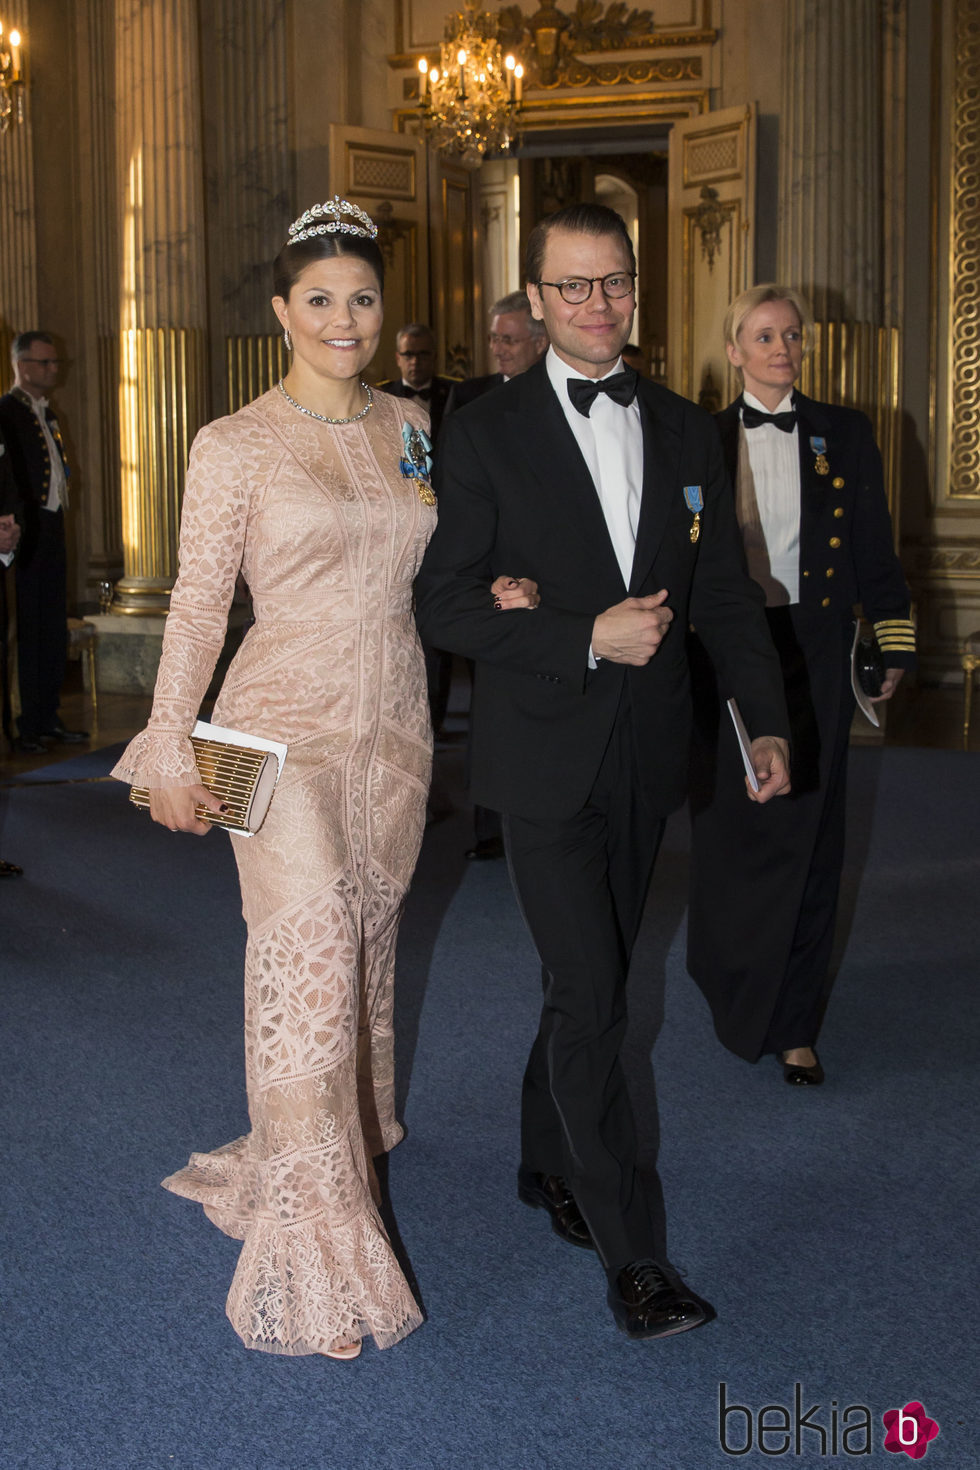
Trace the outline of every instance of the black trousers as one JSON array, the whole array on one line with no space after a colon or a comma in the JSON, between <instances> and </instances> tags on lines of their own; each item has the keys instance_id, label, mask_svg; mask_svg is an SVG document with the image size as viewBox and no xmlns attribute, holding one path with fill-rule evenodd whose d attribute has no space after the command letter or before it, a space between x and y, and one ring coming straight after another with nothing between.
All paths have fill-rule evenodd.
<instances>
[{"instance_id":1,"label":"black trousers","mask_svg":"<svg viewBox=\"0 0 980 1470\"><path fill-rule=\"evenodd\" d=\"M854 620L835 617L828 623L791 606L767 610L770 629L781 663L791 727L792 793L759 807L746 800L740 754L726 713L720 711L712 670L692 648L698 718L692 774L692 842L687 967L710 1003L717 1036L728 1049L748 1060L816 1043L831 984L829 972L844 851L847 753L854 703L850 685L850 647Z\"/></svg>"},{"instance_id":2,"label":"black trousers","mask_svg":"<svg viewBox=\"0 0 980 1470\"><path fill-rule=\"evenodd\" d=\"M64 513L60 508L57 512L39 511L37 539L27 564L16 563L18 677L21 706L19 733L24 739L34 739L55 726L65 670L67 641L66 561Z\"/></svg>"},{"instance_id":3,"label":"black trousers","mask_svg":"<svg viewBox=\"0 0 980 1470\"><path fill-rule=\"evenodd\" d=\"M586 806L572 818L544 822L504 814L504 833L513 884L542 965L543 1003L539 1028L527 1065L522 1092L522 1162L534 1172L564 1175L588 1224L604 1266L611 1272L634 1260L657 1254L646 1194L637 1173L635 1123L619 1056L627 1024L626 976L664 823L641 807L628 705L624 701L596 782Z\"/></svg>"}]
</instances>

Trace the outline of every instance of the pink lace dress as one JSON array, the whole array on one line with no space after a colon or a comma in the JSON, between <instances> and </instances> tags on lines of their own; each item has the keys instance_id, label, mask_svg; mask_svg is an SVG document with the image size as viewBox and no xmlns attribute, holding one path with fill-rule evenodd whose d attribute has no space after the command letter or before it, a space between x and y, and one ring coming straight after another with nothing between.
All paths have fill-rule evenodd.
<instances>
[{"instance_id":1,"label":"pink lace dress","mask_svg":"<svg viewBox=\"0 0 980 1470\"><path fill-rule=\"evenodd\" d=\"M199 780L188 738L220 651L237 574L241 568L252 593L256 620L229 669L212 717L213 722L288 743L288 758L268 815L258 835L233 837L248 932L245 966L246 1076L251 1132L212 1152L197 1154L164 1185L199 1203L222 1230L244 1242L226 1309L245 1346L283 1354L316 1353L369 1334L384 1348L419 1326L421 1315L394 1256L374 1202L371 1156L392 1148L403 1135L394 1113L393 973L397 927L423 834L431 747L423 662L412 613L412 582L437 515L399 470L402 422L426 423L424 411L379 392L365 420L335 427L302 416L274 389L238 413L202 429L192 449L182 516L180 559L149 725L128 747L112 774L131 783L158 788Z\"/></svg>"}]
</instances>

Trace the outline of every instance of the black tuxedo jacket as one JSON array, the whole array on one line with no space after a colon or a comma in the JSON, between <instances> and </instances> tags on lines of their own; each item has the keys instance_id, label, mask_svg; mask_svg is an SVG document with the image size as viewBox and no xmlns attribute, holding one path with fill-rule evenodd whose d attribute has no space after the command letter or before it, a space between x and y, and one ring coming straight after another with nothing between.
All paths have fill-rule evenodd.
<instances>
[{"instance_id":1,"label":"black tuxedo jacket","mask_svg":"<svg viewBox=\"0 0 980 1470\"><path fill-rule=\"evenodd\" d=\"M914 668L915 658L909 591L895 550L880 456L868 417L853 408L821 403L795 391L800 462L800 609L809 620L836 624L860 603L867 618L873 623L888 666ZM716 417L733 486L738 465L739 419L742 395ZM817 473L818 455L813 441L823 441L827 473Z\"/></svg>"},{"instance_id":2,"label":"black tuxedo jacket","mask_svg":"<svg viewBox=\"0 0 980 1470\"><path fill-rule=\"evenodd\" d=\"M641 509L630 588L624 585L591 477L542 362L448 418L435 471L440 517L417 580L417 616L423 639L476 660L472 739L472 794L479 804L531 818L559 818L579 811L589 795L628 683L641 779L651 814L663 815L685 799L691 716L685 629L694 620L720 669L726 693L736 694L751 734L788 734L780 673L765 621L761 590L747 577L718 435L707 413L649 380L638 380L645 462ZM595 616L628 596L654 593L666 587L675 621L653 659L640 669L603 660L590 672L588 658ZM536 611L497 612L492 607L488 585L499 573L535 578L542 604ZM691 540L693 515L685 501L684 487L698 487L704 500L698 540Z\"/></svg>"},{"instance_id":3,"label":"black tuxedo jacket","mask_svg":"<svg viewBox=\"0 0 980 1470\"><path fill-rule=\"evenodd\" d=\"M500 372L468 379L453 385L446 407L445 414L448 415L474 401L485 393L503 384L504 378Z\"/></svg>"},{"instance_id":4,"label":"black tuxedo jacket","mask_svg":"<svg viewBox=\"0 0 980 1470\"><path fill-rule=\"evenodd\" d=\"M11 460L1 431L0 433L0 516L13 515L22 524L23 511L22 500L18 484L14 477Z\"/></svg>"},{"instance_id":5,"label":"black tuxedo jacket","mask_svg":"<svg viewBox=\"0 0 980 1470\"><path fill-rule=\"evenodd\" d=\"M15 388L0 396L0 433L6 446L11 471L21 499L23 532L17 553L17 565L23 569L30 565L37 541L39 518L47 499L52 467L46 438L28 397L21 389ZM46 417L60 451L60 434L54 412L48 407Z\"/></svg>"},{"instance_id":6,"label":"black tuxedo jacket","mask_svg":"<svg viewBox=\"0 0 980 1470\"><path fill-rule=\"evenodd\" d=\"M431 394L429 402L421 405L427 409L430 419L430 436L433 442L439 433L442 420L451 391L456 385L455 380L435 375L431 381ZM397 397L410 399L414 402L421 402L415 396L414 390L400 380L386 380L378 384L378 388Z\"/></svg>"}]
</instances>

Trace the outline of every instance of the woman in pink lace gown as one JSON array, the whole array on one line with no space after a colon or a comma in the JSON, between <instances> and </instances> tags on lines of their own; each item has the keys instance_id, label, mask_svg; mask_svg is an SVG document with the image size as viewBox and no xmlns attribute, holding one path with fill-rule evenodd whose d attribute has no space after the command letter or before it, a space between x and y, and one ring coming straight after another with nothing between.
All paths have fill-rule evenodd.
<instances>
[{"instance_id":1,"label":"woman in pink lace gown","mask_svg":"<svg viewBox=\"0 0 980 1470\"><path fill-rule=\"evenodd\" d=\"M386 1348L418 1326L422 1317L380 1222L372 1159L403 1137L393 1109L393 971L397 927L422 837L431 751L423 662L412 615L412 582L437 516L428 485L402 473L403 424L425 429L425 410L368 388L360 376L376 350L382 319L383 264L370 220L339 200L297 222L276 263L276 311L294 350L288 377L244 409L201 430L192 449L182 513L180 558L149 726L130 743L113 774L151 789L151 815L174 831L210 831L194 814L194 804L219 805L201 784L188 738L221 649L238 571L252 592L255 620L228 672L212 716L215 723L288 743L288 755L268 816L256 836L232 836L248 932L245 972L246 1075L251 1132L214 1152L198 1153L164 1184L200 1204L220 1229L244 1242L226 1309L244 1345L275 1353L354 1357L367 1334ZM533 605L533 593L498 579L504 608Z\"/></svg>"}]
</instances>

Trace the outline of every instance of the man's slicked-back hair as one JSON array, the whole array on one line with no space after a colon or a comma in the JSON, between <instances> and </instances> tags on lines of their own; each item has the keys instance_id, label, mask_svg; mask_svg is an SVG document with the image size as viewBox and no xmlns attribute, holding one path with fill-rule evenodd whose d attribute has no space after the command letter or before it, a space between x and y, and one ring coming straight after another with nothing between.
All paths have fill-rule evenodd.
<instances>
[{"instance_id":1,"label":"man's slicked-back hair","mask_svg":"<svg viewBox=\"0 0 980 1470\"><path fill-rule=\"evenodd\" d=\"M633 244L625 222L619 213L607 206L595 203L581 203L566 207L542 219L533 229L527 241L525 280L536 285L540 281L547 238L555 230L618 238L623 244L627 252L630 270L635 273L636 265Z\"/></svg>"},{"instance_id":2,"label":"man's slicked-back hair","mask_svg":"<svg viewBox=\"0 0 980 1470\"><path fill-rule=\"evenodd\" d=\"M16 335L11 345L11 358L13 362L28 354L36 342L41 342L49 346L56 346L55 340L51 334L42 330L29 330Z\"/></svg>"}]
</instances>

